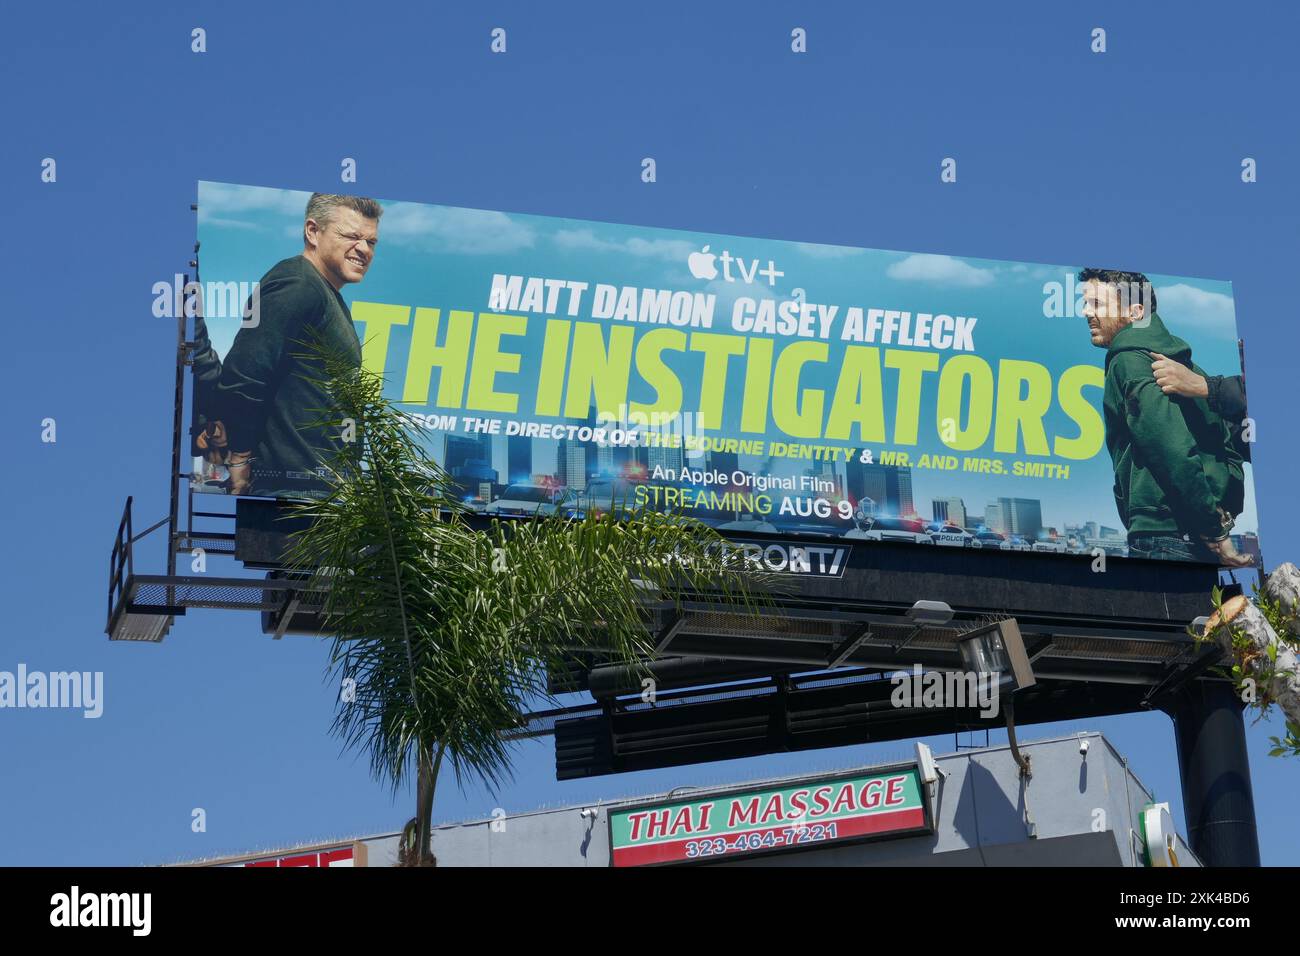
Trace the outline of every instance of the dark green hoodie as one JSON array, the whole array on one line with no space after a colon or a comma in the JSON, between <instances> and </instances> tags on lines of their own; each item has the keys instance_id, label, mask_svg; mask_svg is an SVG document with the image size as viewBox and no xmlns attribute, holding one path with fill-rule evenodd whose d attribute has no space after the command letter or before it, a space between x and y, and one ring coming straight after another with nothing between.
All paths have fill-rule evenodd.
<instances>
[{"instance_id":1,"label":"dark green hoodie","mask_svg":"<svg viewBox=\"0 0 1300 956\"><path fill-rule=\"evenodd\" d=\"M1119 515L1130 534L1163 534L1220 537L1224 531L1217 509L1221 507L1235 517L1244 506L1244 474L1241 455L1233 449L1227 425L1205 400L1166 395L1156 383L1151 366L1157 352L1205 375L1192 361L1190 345L1169 333L1157 312L1144 325L1129 325L1116 334L1107 350L1104 398L1106 441L1115 469L1114 492Z\"/></svg>"}]
</instances>

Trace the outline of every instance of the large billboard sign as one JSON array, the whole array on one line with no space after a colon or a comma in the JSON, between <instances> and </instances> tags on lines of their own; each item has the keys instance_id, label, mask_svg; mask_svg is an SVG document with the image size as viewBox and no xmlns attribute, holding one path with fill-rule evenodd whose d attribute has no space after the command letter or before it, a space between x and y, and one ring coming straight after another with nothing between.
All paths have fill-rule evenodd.
<instances>
[{"instance_id":1,"label":"large billboard sign","mask_svg":"<svg viewBox=\"0 0 1300 956\"><path fill-rule=\"evenodd\" d=\"M850 541L902 541L922 546L1164 558L1227 564L1257 549L1245 393L1229 282L836 246L402 202L324 196L297 191L205 182L198 185L202 314L194 359L194 488L206 492L293 498L321 493L320 453L341 439L306 428L322 401L303 375L303 342L310 332L380 375L471 508L489 515L580 514L607 508L681 509L732 535L826 535Z\"/></svg>"},{"instance_id":2,"label":"large billboard sign","mask_svg":"<svg viewBox=\"0 0 1300 956\"><path fill-rule=\"evenodd\" d=\"M867 775L810 780L771 789L735 792L609 812L612 865L619 867L689 862L712 862L725 858L804 849L867 839L930 832L918 769L914 767Z\"/></svg>"}]
</instances>

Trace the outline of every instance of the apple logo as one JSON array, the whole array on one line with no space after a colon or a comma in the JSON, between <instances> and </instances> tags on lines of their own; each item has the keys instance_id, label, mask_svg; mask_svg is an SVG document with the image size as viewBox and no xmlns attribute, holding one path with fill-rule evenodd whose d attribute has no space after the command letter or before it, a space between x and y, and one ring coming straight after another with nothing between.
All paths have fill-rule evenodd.
<instances>
[{"instance_id":1,"label":"apple logo","mask_svg":"<svg viewBox=\"0 0 1300 956\"><path fill-rule=\"evenodd\" d=\"M690 254L688 261L688 266L692 275L698 279L714 280L718 274L715 262L716 256L709 253L709 245L705 245L700 252Z\"/></svg>"}]
</instances>

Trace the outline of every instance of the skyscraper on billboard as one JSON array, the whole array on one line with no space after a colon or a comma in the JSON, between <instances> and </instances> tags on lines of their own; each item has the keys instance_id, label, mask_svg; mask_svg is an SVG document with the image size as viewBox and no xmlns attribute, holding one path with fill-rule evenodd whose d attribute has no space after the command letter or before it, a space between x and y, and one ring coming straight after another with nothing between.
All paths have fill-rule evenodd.
<instances>
[{"instance_id":1,"label":"skyscraper on billboard","mask_svg":"<svg viewBox=\"0 0 1300 956\"><path fill-rule=\"evenodd\" d=\"M451 476L467 493L490 499L492 487L499 481L498 473L492 466L492 437L486 434L464 435L447 434L446 439L443 466Z\"/></svg>"},{"instance_id":2,"label":"skyscraper on billboard","mask_svg":"<svg viewBox=\"0 0 1300 956\"><path fill-rule=\"evenodd\" d=\"M684 455L682 449L662 446L652 446L648 449L647 464L651 478L655 473L657 468L662 468L673 475L679 475L684 466Z\"/></svg>"},{"instance_id":3,"label":"skyscraper on billboard","mask_svg":"<svg viewBox=\"0 0 1300 956\"><path fill-rule=\"evenodd\" d=\"M932 506L933 519L937 521L944 521L962 528L966 527L967 515L963 499L955 497L933 499Z\"/></svg>"},{"instance_id":4,"label":"skyscraper on billboard","mask_svg":"<svg viewBox=\"0 0 1300 956\"><path fill-rule=\"evenodd\" d=\"M877 513L884 515L907 515L915 513L912 491L912 482L910 468L890 465L866 464L856 461L849 461L846 466L847 490L849 497L856 501L868 498L874 502Z\"/></svg>"},{"instance_id":5,"label":"skyscraper on billboard","mask_svg":"<svg viewBox=\"0 0 1300 956\"><path fill-rule=\"evenodd\" d=\"M561 484L578 491L585 490L587 482L587 449L585 444L561 438L557 453L557 476Z\"/></svg>"},{"instance_id":6,"label":"skyscraper on billboard","mask_svg":"<svg viewBox=\"0 0 1300 956\"><path fill-rule=\"evenodd\" d=\"M913 501L911 472L909 467L901 467L896 469L898 488L898 514L905 516L916 515Z\"/></svg>"},{"instance_id":7,"label":"skyscraper on billboard","mask_svg":"<svg viewBox=\"0 0 1300 956\"><path fill-rule=\"evenodd\" d=\"M1033 540L1038 537L1043 528L1041 512L1041 503L1039 499L1010 498L998 498L1003 522L1005 526L1002 530Z\"/></svg>"},{"instance_id":8,"label":"skyscraper on billboard","mask_svg":"<svg viewBox=\"0 0 1300 956\"><path fill-rule=\"evenodd\" d=\"M589 479L601 471L598 459L599 447L594 440L580 441L575 439L563 438L558 441L557 456L557 471L560 482L573 490L585 490ZM583 424L592 429L596 428L596 412L592 407L586 420Z\"/></svg>"},{"instance_id":9,"label":"skyscraper on billboard","mask_svg":"<svg viewBox=\"0 0 1300 956\"><path fill-rule=\"evenodd\" d=\"M517 436L509 436L507 440L507 482L511 484L530 481L533 472L532 463L532 438Z\"/></svg>"},{"instance_id":10,"label":"skyscraper on billboard","mask_svg":"<svg viewBox=\"0 0 1300 956\"><path fill-rule=\"evenodd\" d=\"M448 433L445 438L443 466L448 472L455 473L456 469L464 467L469 461L492 461L491 436L486 434L462 435Z\"/></svg>"},{"instance_id":11,"label":"skyscraper on billboard","mask_svg":"<svg viewBox=\"0 0 1300 956\"><path fill-rule=\"evenodd\" d=\"M1000 532L1005 532L1008 530L1002 506L999 501L991 501L986 504L984 519L984 525L990 530Z\"/></svg>"}]
</instances>

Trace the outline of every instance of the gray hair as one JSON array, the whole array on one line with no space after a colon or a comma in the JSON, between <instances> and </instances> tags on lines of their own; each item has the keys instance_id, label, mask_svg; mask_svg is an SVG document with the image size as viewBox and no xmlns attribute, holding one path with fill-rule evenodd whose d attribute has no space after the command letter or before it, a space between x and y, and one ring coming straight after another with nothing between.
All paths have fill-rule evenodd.
<instances>
[{"instance_id":1,"label":"gray hair","mask_svg":"<svg viewBox=\"0 0 1300 956\"><path fill-rule=\"evenodd\" d=\"M345 195L312 193L306 208L304 220L314 220L321 228L332 222L338 209L344 208L353 210L368 219L379 220L383 213L383 208L375 199ZM307 235L304 229L304 243Z\"/></svg>"}]
</instances>

